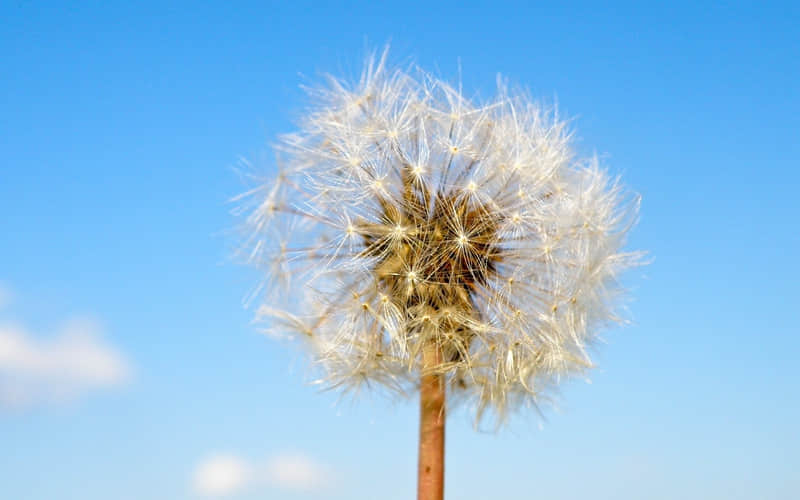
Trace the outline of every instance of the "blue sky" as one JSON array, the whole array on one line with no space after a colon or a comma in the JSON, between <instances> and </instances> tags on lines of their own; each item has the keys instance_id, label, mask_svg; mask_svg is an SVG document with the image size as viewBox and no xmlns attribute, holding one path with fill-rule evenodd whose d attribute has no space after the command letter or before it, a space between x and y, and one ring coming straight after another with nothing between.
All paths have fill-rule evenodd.
<instances>
[{"instance_id":1,"label":"blue sky","mask_svg":"<svg viewBox=\"0 0 800 500\"><path fill-rule=\"evenodd\" d=\"M80 5L15 1L0 5L0 334L0 478L0 497L11 499L187 499L200 497L195 478L204 465L229 471L220 481L243 487L230 498L406 499L415 494L417 403L369 397L337 404L336 395L309 388L300 350L259 335L241 301L259 277L230 260L233 244L228 199L244 188L231 168L241 155L272 169L269 145L278 133L290 131L305 102L300 86L326 72L355 76L365 51L391 41L394 61L413 60L447 78L457 78L459 63L465 90L490 96L498 72L544 98L557 100L561 111L573 118L580 152L603 154L607 165L643 197L641 221L631 236L629 248L649 250L654 264L627 275L634 325L607 332L590 385L577 381L563 386L561 410L523 416L498 435L474 432L468 414L454 413L448 425L447 495L451 499L530 498L584 499L791 499L800 491L798 336L800 213L797 196L800 118L799 5L788 2L737 4L696 3L533 6L530 2L478 4L420 2L249 4L84 2ZM236 479L242 469L255 479Z\"/></svg>"}]
</instances>

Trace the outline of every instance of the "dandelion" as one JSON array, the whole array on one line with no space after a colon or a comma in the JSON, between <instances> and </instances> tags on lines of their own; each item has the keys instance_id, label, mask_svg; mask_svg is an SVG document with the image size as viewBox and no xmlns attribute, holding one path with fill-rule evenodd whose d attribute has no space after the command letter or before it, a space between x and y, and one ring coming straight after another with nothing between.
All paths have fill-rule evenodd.
<instances>
[{"instance_id":1,"label":"dandelion","mask_svg":"<svg viewBox=\"0 0 800 500\"><path fill-rule=\"evenodd\" d=\"M327 387L356 392L365 387L420 394L419 499L442 498L445 408L465 403L479 422L489 418L500 424L514 410L546 401L559 380L585 372L592 364L588 351L600 328L619 319L614 309L620 272L638 263L640 254L620 251L638 210L638 197L627 196L621 186L601 169L596 158L576 159L565 122L524 95L513 94L501 80L497 97L487 103L472 102L458 89L418 69L390 69L384 54L368 59L360 79L352 84L331 77L325 86L310 91L314 103L295 133L282 138L278 150L281 170L275 179L257 180L254 188L238 198L247 236L242 253L265 274L259 313L274 332L304 338Z\"/></svg>"}]
</instances>

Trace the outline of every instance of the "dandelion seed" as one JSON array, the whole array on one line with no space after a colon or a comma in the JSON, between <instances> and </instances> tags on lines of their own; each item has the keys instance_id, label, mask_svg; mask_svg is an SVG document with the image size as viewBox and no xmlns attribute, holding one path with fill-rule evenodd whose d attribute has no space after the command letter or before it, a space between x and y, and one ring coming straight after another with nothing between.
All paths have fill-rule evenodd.
<instances>
[{"instance_id":1,"label":"dandelion seed","mask_svg":"<svg viewBox=\"0 0 800 500\"><path fill-rule=\"evenodd\" d=\"M269 266L269 285L291 284L293 288L268 295L284 299L260 310L281 326L308 339L324 385L354 392L365 386L423 395L423 424L442 431L445 402L468 401L477 421L492 418L501 423L514 410L549 400L552 389L567 376L582 376L591 365L587 350L601 327L620 319L614 308L620 272L640 262L640 253L622 252L626 234L635 220L639 199L626 196L618 183L601 169L596 159L576 160L565 124L523 95L513 95L501 81L497 99L482 104L469 101L459 90L420 70L394 70L387 67L384 56L369 60L359 81L354 84L331 79L331 86L312 91L317 101L301 123L299 132L284 137L278 150L285 165L279 184L258 186L242 196L246 252L255 261L272 262L275 255L290 255L280 266ZM274 240L274 234L286 235L292 245L285 251Z\"/></svg>"}]
</instances>

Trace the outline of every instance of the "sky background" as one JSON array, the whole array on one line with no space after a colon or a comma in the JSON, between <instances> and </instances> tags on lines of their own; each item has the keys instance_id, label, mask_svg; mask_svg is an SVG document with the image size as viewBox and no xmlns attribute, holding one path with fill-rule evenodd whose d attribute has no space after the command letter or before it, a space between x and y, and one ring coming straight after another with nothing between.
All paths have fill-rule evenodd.
<instances>
[{"instance_id":1,"label":"sky background","mask_svg":"<svg viewBox=\"0 0 800 500\"><path fill-rule=\"evenodd\" d=\"M580 153L601 153L607 166L643 197L640 221L628 248L648 250L655 262L626 276L633 325L605 333L591 384L576 381L563 385L560 409L522 415L500 434L474 432L469 414L457 412L448 420L447 496L455 500L508 498L589 499L795 499L800 491L800 377L797 370L800 256L800 92L800 3L777 2L728 5L704 2L585 5L414 2L250 4L82 2L78 5L13 0L0 3L0 498L12 500L192 499L216 492L238 499L409 499L415 495L417 404L374 396L337 403L337 395L311 388L300 350L259 335L241 301L259 277L230 258L234 245L229 199L245 188L232 169L240 156L272 170L270 146L278 133L289 132L306 102L299 84L319 81L321 74L357 75L364 52L392 41L391 60L416 62L447 79L461 78L468 94L491 96L497 72L558 105L573 121Z\"/></svg>"}]
</instances>

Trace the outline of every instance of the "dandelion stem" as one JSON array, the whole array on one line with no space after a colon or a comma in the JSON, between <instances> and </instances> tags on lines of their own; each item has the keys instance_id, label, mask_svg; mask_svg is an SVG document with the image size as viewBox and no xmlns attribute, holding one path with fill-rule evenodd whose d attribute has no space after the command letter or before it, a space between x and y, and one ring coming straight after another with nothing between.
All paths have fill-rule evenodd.
<instances>
[{"instance_id":1,"label":"dandelion stem","mask_svg":"<svg viewBox=\"0 0 800 500\"><path fill-rule=\"evenodd\" d=\"M441 349L436 345L430 342L423 350L423 372L421 377L420 398L420 423L419 446L418 475L418 500L444 500L444 474L445 402L445 387L444 378L441 374L431 371L441 363Z\"/></svg>"}]
</instances>

